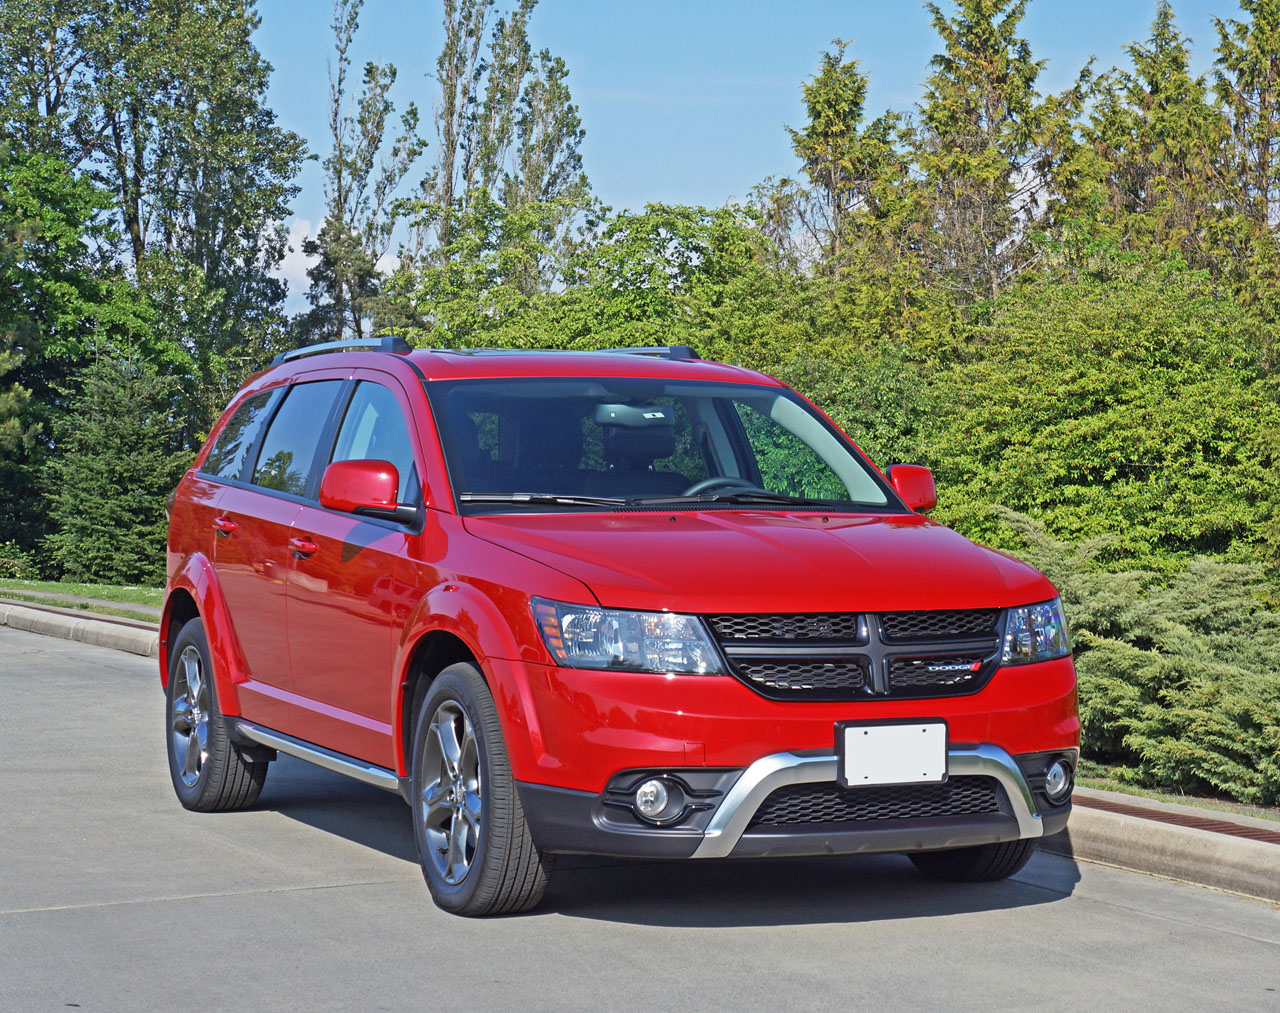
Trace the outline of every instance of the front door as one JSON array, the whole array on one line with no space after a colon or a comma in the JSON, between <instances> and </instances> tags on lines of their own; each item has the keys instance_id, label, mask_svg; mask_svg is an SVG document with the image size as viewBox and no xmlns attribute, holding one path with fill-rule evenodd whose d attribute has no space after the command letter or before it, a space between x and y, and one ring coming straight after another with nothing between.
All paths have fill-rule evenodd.
<instances>
[{"instance_id":1,"label":"front door","mask_svg":"<svg viewBox=\"0 0 1280 1013\"><path fill-rule=\"evenodd\" d=\"M314 502L304 505L293 520L293 540L308 552L295 551L291 560L287 611L290 651L299 706L306 709L307 731L298 733L345 753L388 767L396 766L392 750L392 717L396 686L392 674L393 642L393 575L408 538L404 525L324 509ZM359 373L339 425L330 460L388 460L400 474L399 502L421 503L421 467L409 434L407 401L395 380L385 374Z\"/></svg>"}]
</instances>

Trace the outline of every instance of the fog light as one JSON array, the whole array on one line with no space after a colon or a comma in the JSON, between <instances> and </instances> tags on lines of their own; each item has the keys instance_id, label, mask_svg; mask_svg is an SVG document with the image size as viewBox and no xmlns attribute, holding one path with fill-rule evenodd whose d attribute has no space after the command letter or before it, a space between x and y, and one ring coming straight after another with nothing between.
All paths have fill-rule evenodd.
<instances>
[{"instance_id":1,"label":"fog light","mask_svg":"<svg viewBox=\"0 0 1280 1013\"><path fill-rule=\"evenodd\" d=\"M643 816L649 819L658 819L666 808L669 801L669 793L667 787L662 781L654 779L643 782L635 791L635 805L638 812Z\"/></svg>"},{"instance_id":2,"label":"fog light","mask_svg":"<svg viewBox=\"0 0 1280 1013\"><path fill-rule=\"evenodd\" d=\"M1063 801L1071 789L1071 769L1069 765L1058 759L1052 763L1048 769L1045 780L1045 789L1050 801L1057 803Z\"/></svg>"}]
</instances>

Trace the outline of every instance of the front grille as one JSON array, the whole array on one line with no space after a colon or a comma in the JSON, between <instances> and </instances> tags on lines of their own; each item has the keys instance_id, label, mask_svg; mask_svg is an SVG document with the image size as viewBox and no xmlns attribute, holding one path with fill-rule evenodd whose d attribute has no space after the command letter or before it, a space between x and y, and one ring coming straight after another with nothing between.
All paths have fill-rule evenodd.
<instances>
[{"instance_id":1,"label":"front grille","mask_svg":"<svg viewBox=\"0 0 1280 1013\"><path fill-rule=\"evenodd\" d=\"M985 657L981 655L956 655L921 658L903 657L891 658L888 663L888 684L890 692L897 690L912 690L968 686L980 678Z\"/></svg>"},{"instance_id":2,"label":"front grille","mask_svg":"<svg viewBox=\"0 0 1280 1013\"><path fill-rule=\"evenodd\" d=\"M747 829L812 824L862 822L975 815L1001 812L1001 789L993 778L982 776L959 776L942 783L845 789L834 783L801 784L777 789L764 800Z\"/></svg>"},{"instance_id":3,"label":"front grille","mask_svg":"<svg viewBox=\"0 0 1280 1013\"><path fill-rule=\"evenodd\" d=\"M842 659L829 660L815 659L770 659L766 660L740 659L735 664L737 672L769 696L782 694L792 696L808 692L817 692L828 699L833 695L860 694L868 685L868 667L864 659Z\"/></svg>"},{"instance_id":4,"label":"front grille","mask_svg":"<svg viewBox=\"0 0 1280 1013\"><path fill-rule=\"evenodd\" d=\"M1000 609L979 609L973 610L892 612L882 614L881 619L885 640L893 642L923 641L930 642L953 640L982 639L994 637Z\"/></svg>"},{"instance_id":5,"label":"front grille","mask_svg":"<svg viewBox=\"0 0 1280 1013\"><path fill-rule=\"evenodd\" d=\"M856 642L859 637L859 615L855 613L799 613L795 614L732 615L714 615L706 617L714 634L721 641L741 640L746 641L834 641Z\"/></svg>"},{"instance_id":6,"label":"front grille","mask_svg":"<svg viewBox=\"0 0 1280 1013\"><path fill-rule=\"evenodd\" d=\"M704 617L735 675L760 694L775 699L842 701L878 697L941 697L978 692L996 669L1002 614L1000 609L978 609L879 613L716 614Z\"/></svg>"}]
</instances>

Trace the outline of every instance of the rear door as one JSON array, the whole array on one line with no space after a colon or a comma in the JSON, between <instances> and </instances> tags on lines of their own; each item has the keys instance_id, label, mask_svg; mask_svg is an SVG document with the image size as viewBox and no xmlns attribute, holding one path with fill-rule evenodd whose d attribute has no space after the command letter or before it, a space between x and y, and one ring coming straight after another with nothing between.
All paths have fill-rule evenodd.
<instances>
[{"instance_id":1,"label":"rear door","mask_svg":"<svg viewBox=\"0 0 1280 1013\"><path fill-rule=\"evenodd\" d=\"M214 564L250 678L238 689L244 715L282 730L290 730L292 681L286 626L285 596L290 554L291 526L307 496L321 442L345 382L340 377L314 380L306 376L288 388L279 401L241 481L225 489L216 506Z\"/></svg>"},{"instance_id":2,"label":"rear door","mask_svg":"<svg viewBox=\"0 0 1280 1013\"><path fill-rule=\"evenodd\" d=\"M304 737L362 759L393 767L392 738L393 576L411 526L324 509L314 500L302 506L294 518L292 536L297 550L290 562L287 623L295 689L306 712ZM373 370L359 370L338 417L333 448L317 469L338 460L387 460L396 467L400 477L399 501L422 505L422 459L410 435L415 431L407 395L393 376Z\"/></svg>"}]
</instances>

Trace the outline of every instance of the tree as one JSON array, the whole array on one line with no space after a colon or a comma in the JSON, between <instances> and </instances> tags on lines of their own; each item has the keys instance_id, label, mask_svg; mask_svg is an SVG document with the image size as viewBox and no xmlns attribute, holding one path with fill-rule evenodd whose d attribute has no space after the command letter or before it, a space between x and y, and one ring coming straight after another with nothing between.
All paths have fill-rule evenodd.
<instances>
[{"instance_id":1,"label":"tree","mask_svg":"<svg viewBox=\"0 0 1280 1013\"><path fill-rule=\"evenodd\" d=\"M48 539L53 564L68 578L118 584L142 582L157 585L164 580L164 548L167 528L164 505L190 458L182 449L180 427L171 410L178 387L173 379L161 376L153 365L134 351L106 348L83 372L68 413L60 420L57 437L61 454L53 461L49 511L58 528Z\"/></svg>"},{"instance_id":2,"label":"tree","mask_svg":"<svg viewBox=\"0 0 1280 1013\"><path fill-rule=\"evenodd\" d=\"M1085 135L1102 158L1112 218L1119 226L1123 243L1130 246L1159 246L1163 253L1178 253L1196 266L1207 266L1213 257L1206 228L1218 217L1225 192L1222 176L1224 144L1228 128L1224 115L1209 102L1205 78L1190 76L1190 39L1179 31L1168 0L1160 0L1148 41L1125 47L1133 63L1132 71L1115 70L1098 79L1094 96L1094 110Z\"/></svg>"},{"instance_id":3,"label":"tree","mask_svg":"<svg viewBox=\"0 0 1280 1013\"><path fill-rule=\"evenodd\" d=\"M251 43L259 21L253 0L103 0L89 5L56 0L29 0L0 5L0 125L29 150L59 157L110 193L118 228L99 238L98 253L127 268L157 313L157 327L176 336L199 367L186 395L188 439L196 440L210 417L200 391L246 350L259 366L262 352L281 340L285 283L273 275L287 248L283 225L305 145L299 137L280 128L264 101L271 68Z\"/></svg>"},{"instance_id":4,"label":"tree","mask_svg":"<svg viewBox=\"0 0 1280 1013\"><path fill-rule=\"evenodd\" d=\"M805 237L824 263L835 264L856 211L867 208L877 194L877 184L895 173L896 153L893 149L893 133L900 119L891 112L863 127L868 77L858 69L858 60L844 60L848 43L837 39L835 51L824 52L818 73L804 85L804 99L809 118L803 129L789 129L791 144L809 182L809 193L795 193L794 210ZM783 181L781 191L787 191L787 181Z\"/></svg>"},{"instance_id":5,"label":"tree","mask_svg":"<svg viewBox=\"0 0 1280 1013\"><path fill-rule=\"evenodd\" d=\"M470 244L456 242L458 229L478 216L469 214L473 207L497 201L523 219L530 210L540 211L542 218L529 235L536 240L520 263L520 274L504 279L527 295L552 288L572 247L573 224L591 207L590 188L582 168L579 147L585 135L567 84L568 71L563 61L544 49L534 57L528 42L526 25L537 0L521 0L516 10L493 19L497 0L444 0L445 42L436 65L441 98L437 119L437 156L412 205L416 216L409 252L416 264L464 255ZM493 22L488 45L483 41Z\"/></svg>"},{"instance_id":6,"label":"tree","mask_svg":"<svg viewBox=\"0 0 1280 1013\"><path fill-rule=\"evenodd\" d=\"M1215 91L1231 117L1233 176L1239 205L1260 226L1268 229L1274 226L1280 213L1280 39L1280 0L1240 0L1241 10L1249 16L1248 22L1213 18L1219 39L1214 73Z\"/></svg>"},{"instance_id":7,"label":"tree","mask_svg":"<svg viewBox=\"0 0 1280 1013\"><path fill-rule=\"evenodd\" d=\"M8 386L0 395L0 540L13 541L31 550L46 530L47 520L36 493L44 463L53 449L53 422L65 408L63 390L85 360L95 339L103 335L123 336L144 346L156 359L172 358L176 350L168 341L154 341L149 324L149 308L124 278L95 270L90 246L109 238L98 216L109 204L108 197L83 178L75 179L61 160L0 145L0 370Z\"/></svg>"},{"instance_id":8,"label":"tree","mask_svg":"<svg viewBox=\"0 0 1280 1013\"><path fill-rule=\"evenodd\" d=\"M349 50L357 29L362 0L336 0L333 8L336 63L330 66L330 116L331 152L325 160L327 215L317 237L304 243L304 253L320 258L308 272L312 285L308 296L314 309L301 321L305 332L334 339L348 332L357 338L364 337L379 288L378 262L389 251L400 209L392 197L423 151L424 143L417 135L418 111L412 102L401 117L401 133L387 144L386 132L394 107L388 96L398 74L393 64L366 63L359 97L348 94Z\"/></svg>"},{"instance_id":9,"label":"tree","mask_svg":"<svg viewBox=\"0 0 1280 1013\"><path fill-rule=\"evenodd\" d=\"M962 302L996 297L1011 277L1032 259L1026 242L1044 181L1035 170L1044 111L1034 86L1044 62L1033 60L1028 42L1017 34L1028 0L957 0L958 17L947 18L935 3L926 3L945 48L933 57L921 111L922 126L914 153L933 201L928 214L935 224L934 271Z\"/></svg>"}]
</instances>

